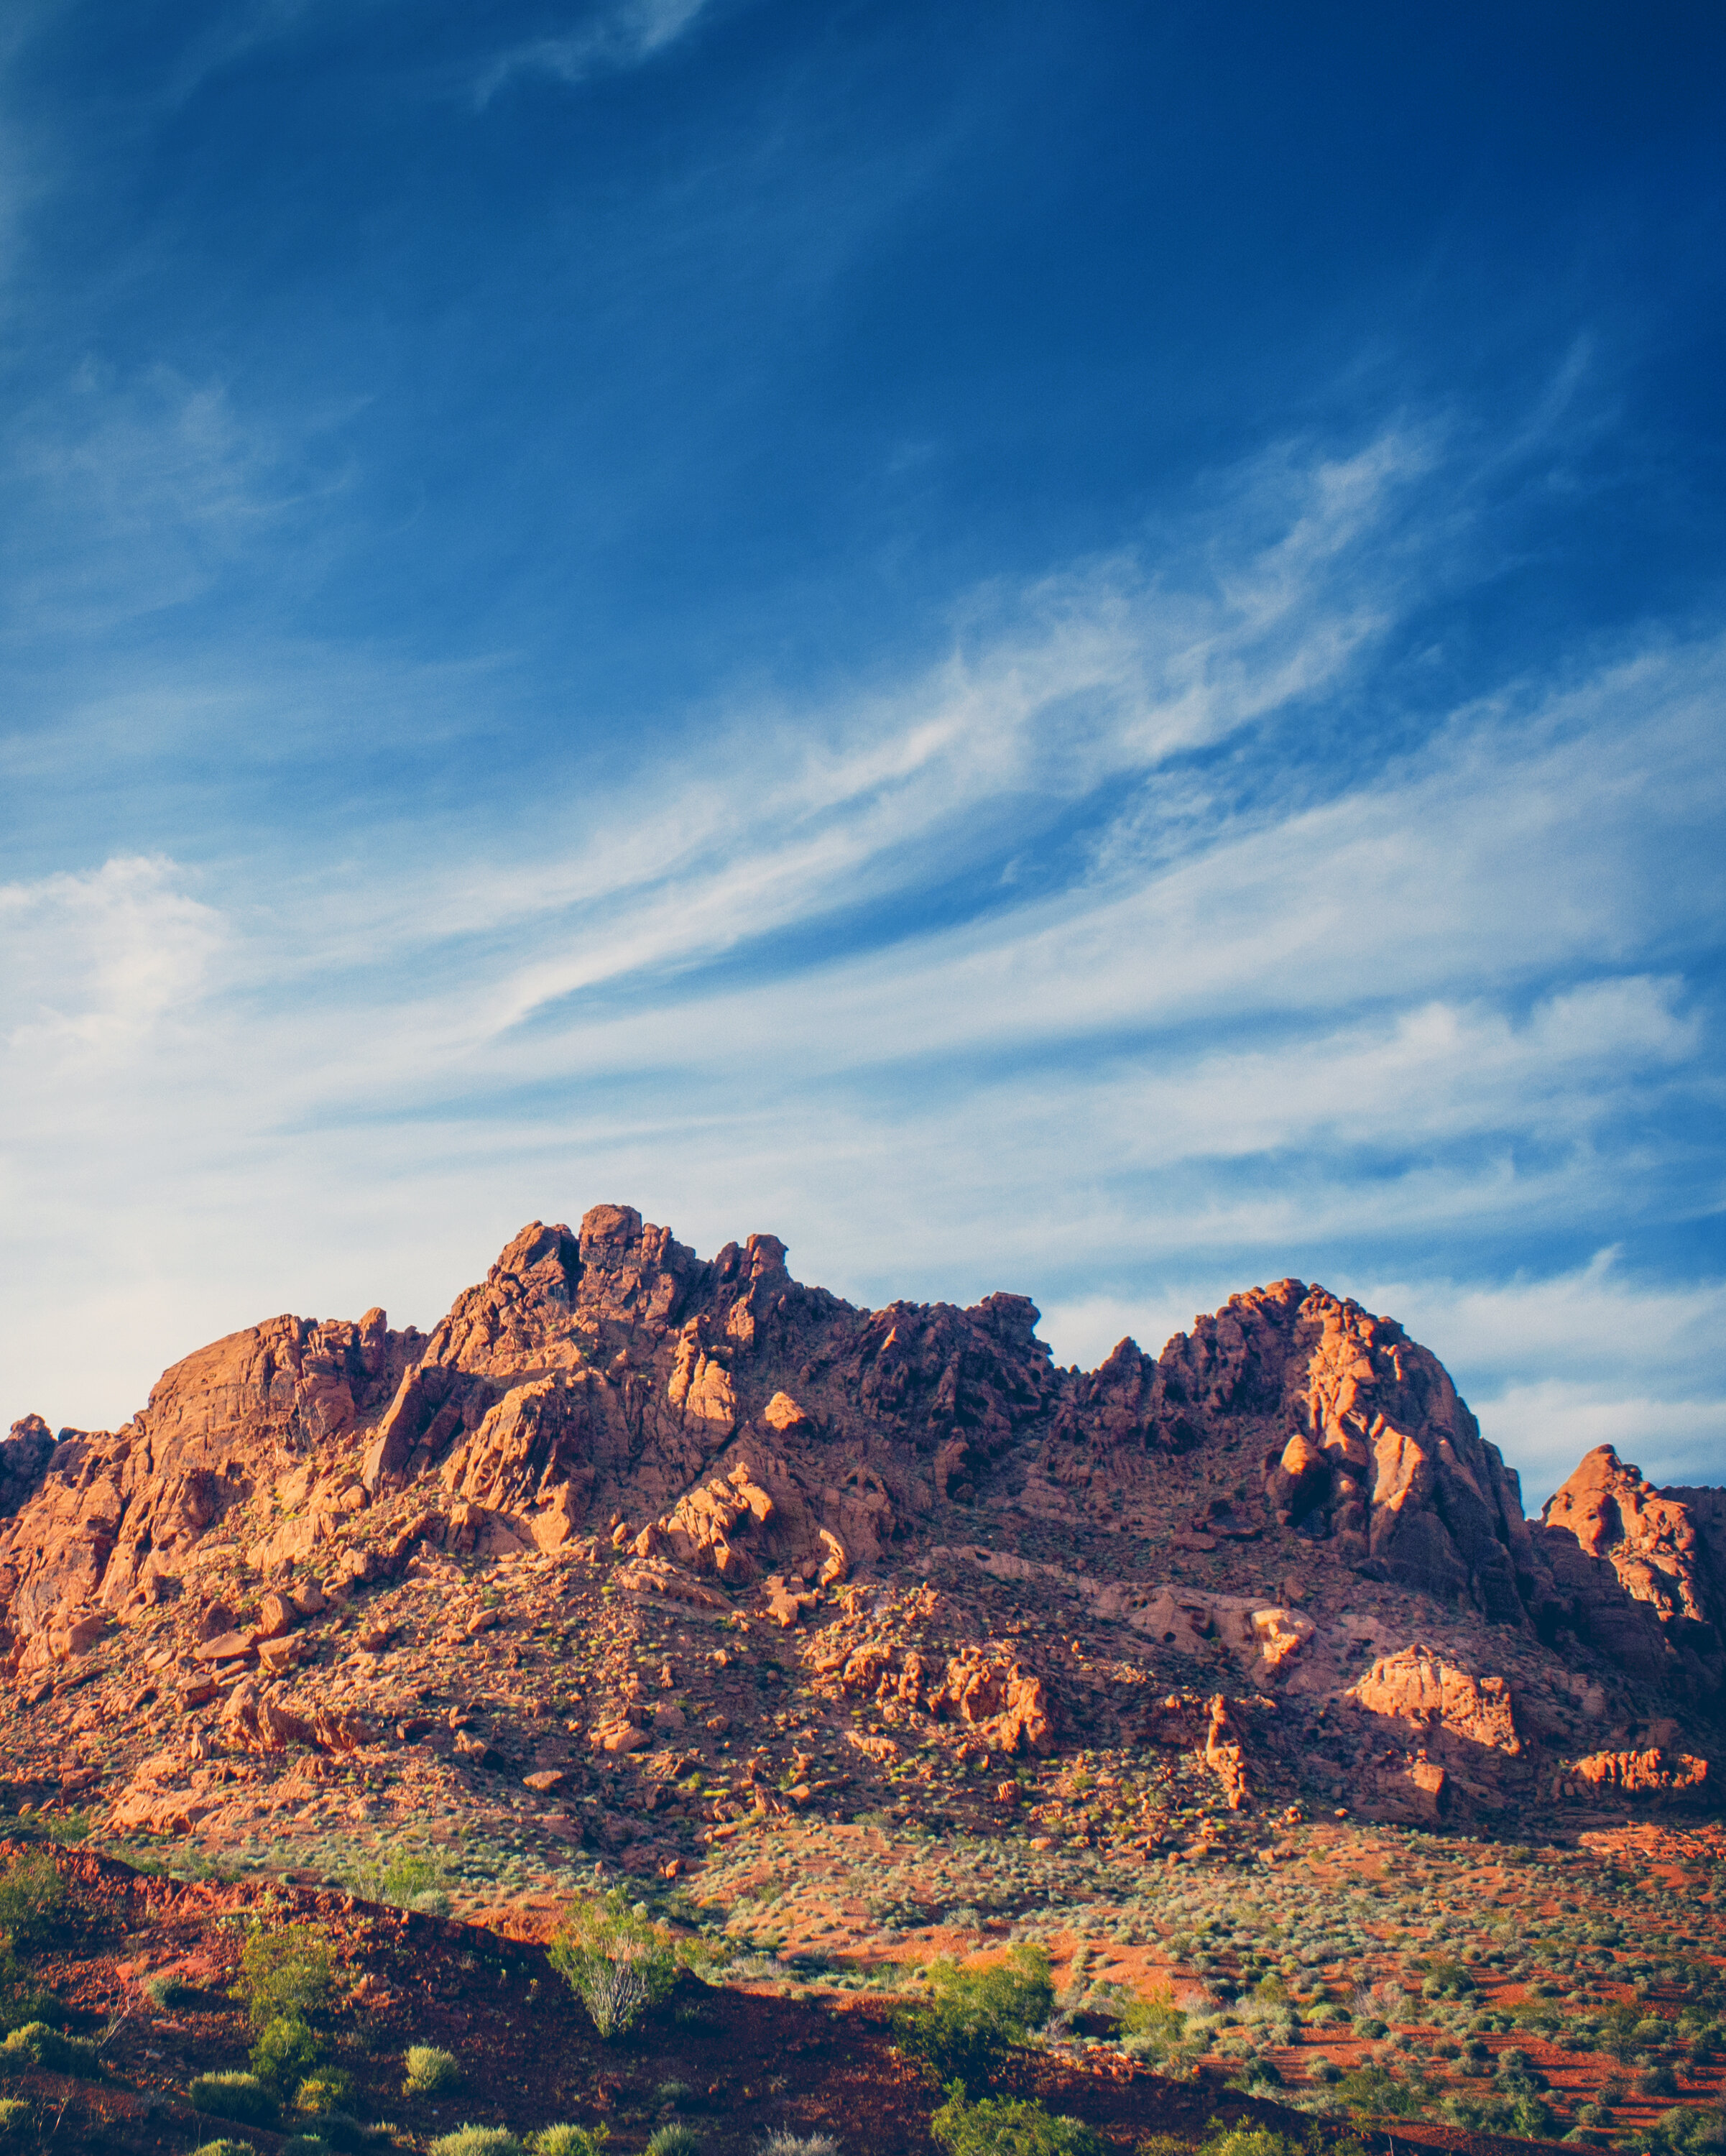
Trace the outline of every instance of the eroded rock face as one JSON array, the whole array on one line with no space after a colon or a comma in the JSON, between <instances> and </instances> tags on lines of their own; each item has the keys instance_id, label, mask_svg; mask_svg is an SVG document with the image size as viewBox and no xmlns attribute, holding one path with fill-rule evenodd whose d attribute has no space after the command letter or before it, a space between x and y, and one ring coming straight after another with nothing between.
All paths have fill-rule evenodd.
<instances>
[{"instance_id":1,"label":"eroded rock face","mask_svg":"<svg viewBox=\"0 0 1726 2156\"><path fill-rule=\"evenodd\" d=\"M1726 1493L1713 1490L1657 1489L1609 1445L1595 1447L1543 1509L1544 1541L1555 1572L1570 1587L1579 1632L1628 1646L1644 1666L1657 1667L1671 1655L1688 1662L1714 1687L1726 1674ZM1635 1609L1628 1617L1611 1594L1607 1569Z\"/></svg>"},{"instance_id":2,"label":"eroded rock face","mask_svg":"<svg viewBox=\"0 0 1726 2156\"><path fill-rule=\"evenodd\" d=\"M1478 1676L1445 1662L1423 1645L1416 1645L1378 1661L1344 1697L1364 1712L1396 1723L1432 1743L1443 1741L1518 1758L1522 1751L1509 1686L1495 1676Z\"/></svg>"},{"instance_id":3,"label":"eroded rock face","mask_svg":"<svg viewBox=\"0 0 1726 2156\"><path fill-rule=\"evenodd\" d=\"M269 1676L293 1661L298 1597L313 1569L334 1595L397 1574L418 1548L497 1558L610 1544L626 1590L711 1611L745 1593L790 1630L807 1622L821 1592L971 1539L1000 1520L1160 1537L1155 1557L1082 1584L1099 1619L1124 1624L1153 1650L1229 1664L1252 1686L1316 1699L1338 1684L1335 1638L1276 1589L1292 1558L1327 1579L1374 1583L1603 1656L1617 1668L1657 1680L1718 1635L1726 1513L1708 1492L1654 1492L1611 1453L1594 1455L1531 1532L1510 1475L1435 1359L1391 1322L1294 1279L1237 1296L1150 1358L1128 1339L1093 1373L1058 1370L1024 1297L861 1311L791 1278L778 1239L757 1234L704 1260L628 1207L606 1204L571 1227L530 1222L430 1335L390 1331L380 1310L353 1323L280 1317L212 1344L166 1372L142 1413L116 1433L61 1432L27 1417L0 1452L0 1649L17 1667L79 1651L105 1625L177 1593L199 1547L238 1502L248 1506L247 1558L269 1593L249 1650ZM1349 1693L1354 1711L1396 1726L1400 1774L1441 1810L1485 1756L1516 1758L1509 1701L1436 1648L1385 1658ZM997 1749L1040 1749L1060 1713L1031 1669L992 1654L974 1671L897 1669L919 1711L988 1727ZM1243 1566L1245 1594L1169 1576L1172 1558ZM1021 1566L1012 1538L976 1561Z\"/></svg>"}]
</instances>

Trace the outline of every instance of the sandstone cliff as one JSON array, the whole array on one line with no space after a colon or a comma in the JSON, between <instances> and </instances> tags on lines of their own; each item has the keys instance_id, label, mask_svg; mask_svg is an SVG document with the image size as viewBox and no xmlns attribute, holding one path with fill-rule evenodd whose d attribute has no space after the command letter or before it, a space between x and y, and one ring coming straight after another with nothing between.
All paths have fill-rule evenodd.
<instances>
[{"instance_id":1,"label":"sandstone cliff","mask_svg":"<svg viewBox=\"0 0 1726 2156\"><path fill-rule=\"evenodd\" d=\"M197 1661L254 1680L293 1666L297 1628L335 1597L402 1576L421 1551L484 1562L532 1553L612 1563L620 1592L697 1615L744 1609L792 1630L846 1586L949 1564L1056 1590L1109 1637L1130 1642L1143 1681L1173 1683L1159 1723L1125 1695L1106 1708L1145 1732L1179 1726L1242 1803L1262 1743L1310 1784L1396 1816L1703 1789L1705 1774L1582 1769L1577 1760L1644 1757L1685 1738L1684 1758L1705 1758L1725 1670L1726 1492L1655 1491L1603 1447L1530 1525L1517 1485L1435 1358L1392 1321L1292 1279L1235 1297L1151 1358L1128 1339L1093 1373L1057 1368L1024 1297L863 1311L792 1279L776 1238L755 1235L706 1260L626 1206L600 1205L570 1228L530 1223L429 1335L390 1330L381 1310L353 1322L278 1317L202 1349L165 1373L142 1411L115 1433L59 1432L28 1416L0 1450L0 1645L18 1677L54 1667L177 1596L198 1607ZM927 1668L863 1630L835 1680L926 1717L988 1726L997 1748L1044 1750L1091 1714L1071 1676L956 1632ZM643 1741L625 1701L606 1727ZM1215 1686L1224 1671L1246 1690L1229 1709Z\"/></svg>"}]
</instances>

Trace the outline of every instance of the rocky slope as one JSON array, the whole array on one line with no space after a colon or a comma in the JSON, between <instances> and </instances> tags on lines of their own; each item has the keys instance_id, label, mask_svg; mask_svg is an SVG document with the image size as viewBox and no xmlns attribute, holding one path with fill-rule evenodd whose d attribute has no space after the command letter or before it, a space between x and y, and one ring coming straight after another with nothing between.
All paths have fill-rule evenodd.
<instances>
[{"instance_id":1,"label":"rocky slope","mask_svg":"<svg viewBox=\"0 0 1726 2156\"><path fill-rule=\"evenodd\" d=\"M530 1766L547 1830L590 1841L622 1813L642 1861L673 1864L740 1809L889 1799L919 1776L949 1803L1073 1831L1053 1777L1074 1752L1192 1758L1227 1812L1323 1798L1391 1820L1565 1815L1713 1802L1726 1635L1726 1492L1653 1490L1603 1447L1531 1523L1516 1483L1435 1358L1391 1321L1293 1280L1239 1296L1151 1357L1127 1340L1093 1373L1056 1367L1024 1297L863 1311L791 1278L779 1240L758 1235L705 1260L627 1207L602 1205L571 1229L531 1223L428 1337L386 1324L275 1318L187 1357L119 1432L49 1431L28 1416L0 1449L0 1645L13 1681L12 1771L105 1793L114 1827L182 1832L245 1810L235 1783L300 1776L309 1801L332 1760L456 1804L493 1802ZM718 1625L770 1639L789 1693L735 1699ZM1148 1796L1134 1831L1144 1850L1175 1850L1169 1806Z\"/></svg>"}]
</instances>

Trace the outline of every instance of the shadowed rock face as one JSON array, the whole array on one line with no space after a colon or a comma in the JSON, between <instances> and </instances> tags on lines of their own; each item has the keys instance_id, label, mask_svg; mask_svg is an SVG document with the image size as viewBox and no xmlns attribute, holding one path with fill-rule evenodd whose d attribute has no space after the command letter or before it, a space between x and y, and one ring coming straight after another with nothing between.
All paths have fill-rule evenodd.
<instances>
[{"instance_id":1,"label":"shadowed rock face","mask_svg":"<svg viewBox=\"0 0 1726 2156\"><path fill-rule=\"evenodd\" d=\"M1654 1492L1606 1447L1590 1457L1531 1528L1516 1483L1435 1358L1391 1321L1293 1279L1236 1296L1150 1358L1128 1339L1093 1373L1057 1368L1024 1297L861 1310L791 1278L778 1239L755 1235L705 1260L627 1206L600 1205L571 1229L531 1222L430 1334L392 1332L376 1309L356 1323L279 1317L213 1344L168 1370L140 1414L117 1433L59 1433L28 1417L0 1451L0 1590L14 1669L71 1650L104 1611L125 1614L176 1594L187 1554L238 1504L261 1496L273 1527L245 1553L258 1572L284 1575L332 1551L359 1513L411 1510L364 1558L365 1578L385 1576L420 1537L486 1556L609 1542L626 1553L630 1590L708 1607L754 1584L783 1625L848 1576L978 1536L986 1520L1073 1536L1138 1536L1148 1552L1291 1548L1319 1582L1385 1588L1645 1677L1664 1679L1685 1656L1718 1686L1726 1510L1719 1492ZM1414 1732L1410 1803L1435 1816L1476 1753L1513 1760L1508 1693L1443 1647L1442 1635L1347 1694L1354 1711ZM1229 1637L1223 1604L1262 1681L1317 1686L1312 1622L1266 1601L1148 1587L1125 1620L1164 1640Z\"/></svg>"},{"instance_id":2,"label":"shadowed rock face","mask_svg":"<svg viewBox=\"0 0 1726 2156\"><path fill-rule=\"evenodd\" d=\"M1552 1565L1572 1585L1579 1628L1585 1636L1623 1640L1645 1666L1675 1656L1708 1685L1717 1689L1726 1676L1726 1491L1706 1489L1657 1489L1608 1445L1594 1448L1543 1509L1544 1543Z\"/></svg>"}]
</instances>

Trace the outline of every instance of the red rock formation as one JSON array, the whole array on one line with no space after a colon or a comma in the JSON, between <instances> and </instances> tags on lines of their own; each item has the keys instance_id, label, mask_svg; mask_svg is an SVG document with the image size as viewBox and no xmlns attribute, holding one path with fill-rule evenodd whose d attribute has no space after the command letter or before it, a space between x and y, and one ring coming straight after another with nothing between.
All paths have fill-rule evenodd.
<instances>
[{"instance_id":1,"label":"red rock formation","mask_svg":"<svg viewBox=\"0 0 1726 2156\"><path fill-rule=\"evenodd\" d=\"M1554 1570L1571 1589L1575 1630L1616 1650L1621 1660L1627 1645L1641 1666L1651 1668L1677 1656L1713 1688L1726 1676L1726 1493L1712 1490L1656 1489L1609 1445L1593 1449L1543 1509L1544 1543ZM1613 1579L1635 1609L1628 1614L1611 1591Z\"/></svg>"},{"instance_id":2,"label":"red rock formation","mask_svg":"<svg viewBox=\"0 0 1726 2156\"><path fill-rule=\"evenodd\" d=\"M808 1620L818 1593L916 1552L976 1541L988 1520L1157 1537L1158 1559L1126 1563L1114 1614L1176 1654L1211 1660L1225 1646L1260 1685L1339 1696L1345 1678L1319 1620L1277 1606L1256 1575L1240 1595L1167 1579L1170 1554L1278 1578L1291 1562L1320 1580L1426 1599L1400 1636L1432 1629L1446 1604L1584 1656L1657 1683L1718 1623L1726 1512L1708 1493L1653 1492L1610 1453L1594 1455L1531 1532L1509 1474L1434 1358L1390 1321L1293 1279L1236 1297L1150 1358L1127 1340L1093 1373L1057 1370L1023 1297L862 1311L791 1279L778 1240L757 1235L704 1260L627 1207L602 1205L579 1228L530 1222L429 1336L390 1332L377 1310L354 1324L279 1317L206 1348L166 1373L144 1411L117 1433L49 1432L33 1416L0 1449L0 1650L23 1667L84 1651L107 1622L196 1584L197 1552L237 1501L248 1502L247 1557L274 1594L245 1627L243 1656L269 1676L293 1662L299 1594L396 1577L425 1542L486 1557L611 1543L625 1590L718 1611L741 1592L790 1630ZM1517 1757L1508 1704L1456 1653L1407 1648L1354 1686L1352 1711L1384 1723L1401 1778L1436 1810ZM903 1701L978 1727L998 1749L1042 1748L1066 1710L1032 1666L992 1650L975 1665L878 1675ZM1199 1730L1192 1742L1207 1752L1236 1739Z\"/></svg>"}]
</instances>

